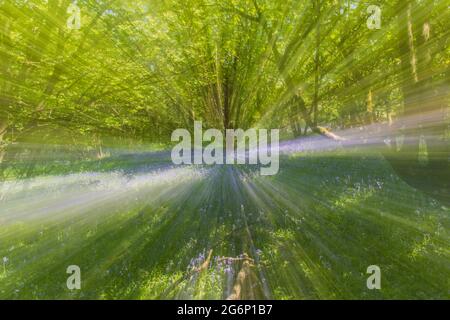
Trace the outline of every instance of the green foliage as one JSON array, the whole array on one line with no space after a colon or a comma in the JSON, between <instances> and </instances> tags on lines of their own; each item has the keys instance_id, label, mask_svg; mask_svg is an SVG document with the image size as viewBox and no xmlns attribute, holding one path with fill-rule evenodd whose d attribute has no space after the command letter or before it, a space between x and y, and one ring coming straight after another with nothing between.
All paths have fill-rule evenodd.
<instances>
[{"instance_id":1,"label":"green foliage","mask_svg":"<svg viewBox=\"0 0 450 320\"><path fill-rule=\"evenodd\" d=\"M1 69L0 120L8 124L3 140L14 143L34 134L46 143L50 137L41 132L42 126L55 138L63 127L72 137L90 137L90 145L98 145L106 137L122 137L167 142L173 129L180 127L190 128L194 119L203 120L207 126L216 128L263 126L288 128L290 114L288 102L293 93L285 77L290 77L319 122L342 128L367 122L367 97L369 90L373 93L373 119L384 121L402 110L401 86L408 76L408 72L399 67L400 61L405 58L399 50L399 30L398 17L404 14L404 7L382 1L250 1L191 0L187 2L171 1L77 1L81 11L81 30L71 30L66 27L68 0L45 1L4 1L0 3L1 21ZM429 44L433 82L448 81L449 52L448 47L448 19L447 0L416 3L418 13L422 6L430 6L427 19L431 22L433 42ZM382 29L370 30L366 25L368 4L378 4L382 10ZM423 19L417 16L415 30L420 29ZM69 137L61 136L58 143L67 143ZM314 103L318 105L317 111L312 110Z\"/></svg>"}]
</instances>

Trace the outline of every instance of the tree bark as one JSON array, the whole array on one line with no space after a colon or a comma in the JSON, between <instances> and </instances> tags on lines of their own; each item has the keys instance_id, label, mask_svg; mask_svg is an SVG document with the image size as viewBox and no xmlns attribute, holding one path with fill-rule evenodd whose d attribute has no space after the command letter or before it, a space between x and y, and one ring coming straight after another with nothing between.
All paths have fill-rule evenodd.
<instances>
[{"instance_id":1,"label":"tree bark","mask_svg":"<svg viewBox=\"0 0 450 320\"><path fill-rule=\"evenodd\" d=\"M6 144L3 139L5 134L6 134L8 125L6 120L2 119L0 119L0 164L1 164L4 158L6 151Z\"/></svg>"},{"instance_id":2,"label":"tree bark","mask_svg":"<svg viewBox=\"0 0 450 320\"><path fill-rule=\"evenodd\" d=\"M54 66L51 74L47 82L47 84L44 90L41 98L37 106L36 111L41 112L45 108L48 97L52 94L57 83L61 75L63 68L62 64L60 62L56 62ZM64 2L58 6L58 4L54 1L49 1L49 2L54 2L53 9L56 13L58 24L58 28L57 43L55 53L55 58L60 60L63 55L65 44L65 40L64 38L65 34L64 30L65 26L61 18L64 17L65 10Z\"/></svg>"},{"instance_id":3,"label":"tree bark","mask_svg":"<svg viewBox=\"0 0 450 320\"><path fill-rule=\"evenodd\" d=\"M320 64L320 57L319 52L321 43L320 32L320 26L321 4L321 0L315 0L314 5L315 3L316 9L317 24L316 31L316 38L314 64L314 78L315 76L314 84L313 111L313 122L315 126L317 126L318 120L318 98L320 82L319 72Z\"/></svg>"},{"instance_id":4,"label":"tree bark","mask_svg":"<svg viewBox=\"0 0 450 320\"><path fill-rule=\"evenodd\" d=\"M10 88L9 80L11 76L10 67L10 63L11 57L9 49L12 45L10 36L12 23L10 18L7 18L9 14L5 14L5 19L2 19L0 26L1 30L0 35L0 52L0 72L2 76L0 84L0 165L2 162L6 152L6 144L3 137L6 135L8 127L8 113L7 108L11 103L9 96ZM0 12L8 11L8 5L2 5Z\"/></svg>"}]
</instances>

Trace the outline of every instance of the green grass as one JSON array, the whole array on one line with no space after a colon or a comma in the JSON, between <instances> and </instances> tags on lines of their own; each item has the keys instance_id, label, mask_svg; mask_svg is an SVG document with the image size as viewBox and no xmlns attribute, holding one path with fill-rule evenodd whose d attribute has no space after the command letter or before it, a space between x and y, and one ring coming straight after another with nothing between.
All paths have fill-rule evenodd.
<instances>
[{"instance_id":1,"label":"green grass","mask_svg":"<svg viewBox=\"0 0 450 320\"><path fill-rule=\"evenodd\" d=\"M171 298L216 299L225 298L230 289L229 275L213 261L208 269L197 273L188 268L191 260L212 248L214 256L236 257L245 252L255 259L254 271L258 278L259 298L292 299L419 299L449 298L447 279L450 279L450 209L400 180L384 159L376 154L364 156L357 152L340 151L329 154L300 154L282 158L278 176L260 177L258 171L244 166L213 166L204 177L156 185L142 192L122 191L115 202L101 202L84 210L57 213L45 219L18 219L0 226L0 256L9 258L5 272L0 272L0 298L61 299L140 299ZM66 267L74 264L81 267L82 290L69 291L66 287ZM366 285L368 265L379 265L382 273L382 290L368 290ZM93 166L82 169L107 170ZM108 169L117 169L121 167L118 163ZM55 174L63 173L56 168ZM4 213L0 208L0 219Z\"/></svg>"},{"instance_id":2,"label":"green grass","mask_svg":"<svg viewBox=\"0 0 450 320\"><path fill-rule=\"evenodd\" d=\"M151 154L145 155L134 157L131 155L118 155L101 159L89 159L81 160L69 159L61 161L56 161L47 159L39 160L28 160L17 162L0 164L0 177L2 181L36 177L47 175L64 175L73 173L88 172L108 172L116 170L135 170L146 166L167 163L170 159L170 154L165 154L158 157L152 157Z\"/></svg>"}]
</instances>

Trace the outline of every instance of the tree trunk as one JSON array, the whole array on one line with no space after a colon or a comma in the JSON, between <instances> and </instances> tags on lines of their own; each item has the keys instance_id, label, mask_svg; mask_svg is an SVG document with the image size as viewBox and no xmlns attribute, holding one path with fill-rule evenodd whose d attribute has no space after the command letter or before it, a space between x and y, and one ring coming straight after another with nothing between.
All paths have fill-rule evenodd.
<instances>
[{"instance_id":1,"label":"tree trunk","mask_svg":"<svg viewBox=\"0 0 450 320\"><path fill-rule=\"evenodd\" d=\"M300 42L298 38L295 38L290 41L282 55L279 51L277 45L277 35L267 26L267 22L263 14L256 1L253 1L257 14L258 18L254 20L260 23L267 34L269 44L272 50L280 76L282 77L286 85L288 93L293 94L293 100L297 105L307 126L314 132L336 141L343 141L345 139L334 134L325 128L317 126L306 108L305 103L293 80L286 69L288 64L289 59L293 49ZM307 34L310 30L307 30Z\"/></svg>"},{"instance_id":2,"label":"tree trunk","mask_svg":"<svg viewBox=\"0 0 450 320\"><path fill-rule=\"evenodd\" d=\"M2 119L0 119L0 164L1 164L4 158L6 151L6 144L3 139L7 131L7 129L8 125L6 120Z\"/></svg>"},{"instance_id":3,"label":"tree trunk","mask_svg":"<svg viewBox=\"0 0 450 320\"><path fill-rule=\"evenodd\" d=\"M7 117L8 119L7 108L11 102L9 96L10 89L9 78L11 77L10 66L11 55L8 49L13 45L10 38L11 24L11 19L7 18L2 19L0 26L0 48L3 48L0 51L0 72L2 76L0 84L0 164L3 161L6 150L6 144L3 137L6 135L8 124ZM0 13L8 10L7 5L1 7ZM5 17L8 17L7 13Z\"/></svg>"},{"instance_id":4,"label":"tree trunk","mask_svg":"<svg viewBox=\"0 0 450 320\"><path fill-rule=\"evenodd\" d=\"M317 21L316 34L316 43L314 63L314 78L315 76L314 84L313 111L313 120L314 126L317 126L318 120L318 98L320 82L319 72L320 62L320 56L319 54L321 42L320 33L320 26L321 4L321 0L315 0L314 4L316 7L316 17Z\"/></svg>"},{"instance_id":5,"label":"tree trunk","mask_svg":"<svg viewBox=\"0 0 450 320\"><path fill-rule=\"evenodd\" d=\"M54 66L51 74L48 80L45 88L41 98L37 106L36 111L39 112L43 111L46 105L46 102L49 96L53 94L54 89L61 75L63 68L62 62L57 61ZM55 53L55 58L59 60L63 55L64 48L65 44L65 40L64 38L65 34L64 30L65 26L62 17L64 17L65 9L64 4L60 4L58 8L56 1L54 4L55 7L52 9L56 10L56 14L58 21L58 32L56 48Z\"/></svg>"},{"instance_id":6,"label":"tree trunk","mask_svg":"<svg viewBox=\"0 0 450 320\"><path fill-rule=\"evenodd\" d=\"M371 124L374 122L374 114L373 97L372 90L370 89L368 93L367 100L367 109L366 109L368 117L367 121L370 125Z\"/></svg>"}]
</instances>

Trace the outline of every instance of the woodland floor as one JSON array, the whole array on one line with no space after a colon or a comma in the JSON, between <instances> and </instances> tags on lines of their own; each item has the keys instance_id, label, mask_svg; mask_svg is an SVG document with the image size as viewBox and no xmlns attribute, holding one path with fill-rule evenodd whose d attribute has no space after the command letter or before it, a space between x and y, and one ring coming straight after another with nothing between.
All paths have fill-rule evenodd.
<instances>
[{"instance_id":1,"label":"woodland floor","mask_svg":"<svg viewBox=\"0 0 450 320\"><path fill-rule=\"evenodd\" d=\"M237 257L245 253L254 260L242 297L286 299L413 299L448 298L450 273L450 209L440 202L409 186L399 178L382 156L374 152L368 154L353 150L336 150L327 152L307 152L281 156L280 171L276 176L260 176L259 171L246 166L197 166L173 167L168 159L150 154L123 156L108 160L41 167L37 166L27 172L27 178L11 178L22 168L14 167L4 168L2 173L7 179L0 183L0 256L9 258L0 268L0 299L39 299L64 298L103 299L153 299L157 298L222 299L230 294L242 264L238 261L222 266L218 257ZM66 267L77 264L81 268L82 290L69 291L66 286ZM377 264L382 270L381 290L368 290L366 286L366 268ZM207 268L195 271L205 260L212 249L212 255Z\"/></svg>"}]
</instances>

